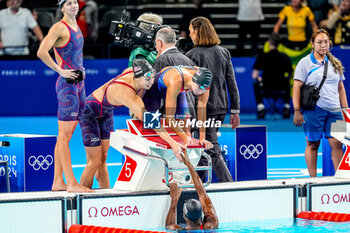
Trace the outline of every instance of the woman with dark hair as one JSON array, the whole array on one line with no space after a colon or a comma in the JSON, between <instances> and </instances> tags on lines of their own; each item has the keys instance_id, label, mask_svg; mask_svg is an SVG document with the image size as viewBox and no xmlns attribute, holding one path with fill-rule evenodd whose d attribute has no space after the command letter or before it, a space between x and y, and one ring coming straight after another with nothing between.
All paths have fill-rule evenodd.
<instances>
[{"instance_id":1,"label":"woman with dark hair","mask_svg":"<svg viewBox=\"0 0 350 233\"><path fill-rule=\"evenodd\" d=\"M230 54L228 50L220 46L220 40L211 22L206 17L197 17L192 19L189 26L190 36L195 47L185 54L194 61L197 66L208 68L212 73L212 83L210 88L209 99L207 105L207 118L214 118L214 120L223 122L228 111L228 103L227 90L228 90L231 102L230 111L230 123L232 124L232 128L236 128L239 124L240 120L239 115L240 106L239 105L239 95ZM217 140L217 136L218 128L214 127L206 128L206 140L210 141L214 147L206 151L211 156L213 163L213 169L217 178L221 182L233 181L232 177L221 154L221 150ZM200 163L201 165L206 163L202 157Z\"/></svg>"},{"instance_id":2,"label":"woman with dark hair","mask_svg":"<svg viewBox=\"0 0 350 233\"><path fill-rule=\"evenodd\" d=\"M331 152L334 168L337 169L343 154L341 142L332 137L330 132L332 122L342 119L340 108L348 108L348 104L345 90L343 82L344 78L342 63L329 52L331 45L330 36L326 30L321 29L312 34L311 41L313 50L311 54L301 59L296 68L294 76L293 94L294 116L294 124L297 126L303 126L306 138L306 142L305 157L309 173L312 178L317 175L316 171L317 165L317 153L322 136L328 139L331 148ZM319 92L319 98L314 109L301 109L300 104L301 88L304 84L309 85L319 86L325 74L326 78ZM325 72L326 65L327 67Z\"/></svg>"}]
</instances>

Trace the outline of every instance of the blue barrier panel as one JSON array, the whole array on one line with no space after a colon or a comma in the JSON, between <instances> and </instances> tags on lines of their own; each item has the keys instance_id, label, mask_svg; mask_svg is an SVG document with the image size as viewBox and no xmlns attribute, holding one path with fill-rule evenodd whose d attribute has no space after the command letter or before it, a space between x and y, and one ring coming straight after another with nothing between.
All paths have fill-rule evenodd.
<instances>
[{"instance_id":1,"label":"blue barrier panel","mask_svg":"<svg viewBox=\"0 0 350 233\"><path fill-rule=\"evenodd\" d=\"M237 85L240 93L240 100L241 112L255 112L256 110L256 105L253 87L253 81L251 77L252 72L252 68L255 61L255 58L249 57L237 57L231 59L232 63L233 64L235 73Z\"/></svg>"},{"instance_id":2,"label":"blue barrier panel","mask_svg":"<svg viewBox=\"0 0 350 233\"><path fill-rule=\"evenodd\" d=\"M18 192L24 190L24 156L23 152L24 150L24 146L23 139L15 137L13 138L0 136L0 141L9 142L10 147L0 147L0 160L8 161L8 171L10 179L10 188L11 192ZM5 171L0 168L0 192L6 192Z\"/></svg>"},{"instance_id":3,"label":"blue barrier panel","mask_svg":"<svg viewBox=\"0 0 350 233\"><path fill-rule=\"evenodd\" d=\"M267 179L267 149L266 130L266 126L248 126L244 127L238 127L236 130L236 181L252 180L256 180Z\"/></svg>"},{"instance_id":4,"label":"blue barrier panel","mask_svg":"<svg viewBox=\"0 0 350 233\"><path fill-rule=\"evenodd\" d=\"M51 190L54 174L54 150L56 142L56 136L33 135L23 134L14 134L10 135L0 135L0 141L5 141L9 143L9 147L0 147L0 160L8 161L11 192L36 191L47 191ZM6 185L4 171L0 170L0 192L6 192Z\"/></svg>"},{"instance_id":5,"label":"blue barrier panel","mask_svg":"<svg viewBox=\"0 0 350 233\"><path fill-rule=\"evenodd\" d=\"M321 142L322 142L322 175L325 176L334 176L335 172L334 166L331 157L331 148L328 142L328 139L323 138Z\"/></svg>"},{"instance_id":6,"label":"blue barrier panel","mask_svg":"<svg viewBox=\"0 0 350 233\"><path fill-rule=\"evenodd\" d=\"M331 148L329 144L328 139L324 138L323 137L321 142L322 144L322 175L325 176L334 176L335 174L335 170L332 159L331 154ZM345 153L346 147L343 143L343 153Z\"/></svg>"},{"instance_id":7,"label":"blue barrier panel","mask_svg":"<svg viewBox=\"0 0 350 233\"><path fill-rule=\"evenodd\" d=\"M256 180L267 179L267 151L266 126L260 125L240 125L237 129L232 129L229 127L221 127L218 139L218 141L222 149L222 152L225 157L232 176L235 181Z\"/></svg>"},{"instance_id":8,"label":"blue barrier panel","mask_svg":"<svg viewBox=\"0 0 350 233\"><path fill-rule=\"evenodd\" d=\"M49 68L39 60L28 61L22 60L20 61L0 61L0 86L4 87L0 93L0 98L2 102L0 110L0 115L4 116L21 115L57 115L57 102L55 88L58 74ZM90 60L84 60L84 66L86 70L86 94L88 95L93 91L106 82L117 75L127 67L128 59L112 59ZM239 90L245 90L241 103L243 109L255 109L255 101L253 92L251 75L254 58L232 58ZM123 112L128 113L125 110Z\"/></svg>"},{"instance_id":9,"label":"blue barrier panel","mask_svg":"<svg viewBox=\"0 0 350 233\"><path fill-rule=\"evenodd\" d=\"M45 64L37 60L32 61L0 61L0 87L2 87L0 93L1 104L0 115L6 116L19 115L57 115L57 103L55 87L58 76L56 72L48 68ZM85 83L87 95L118 74L127 67L128 59L108 59L103 60L85 60L84 65L86 73L86 78Z\"/></svg>"},{"instance_id":10,"label":"blue barrier panel","mask_svg":"<svg viewBox=\"0 0 350 233\"><path fill-rule=\"evenodd\" d=\"M57 109L57 104L55 86L58 74L50 69L39 60L27 61L0 61L0 88L1 86L0 96L1 102L0 115L4 116L23 115L56 115ZM87 95L110 79L114 77L127 67L128 61L127 57L122 59L116 59L84 60L84 65L86 69L86 93ZM241 112L256 112L256 106L252 84L253 82L251 77L252 69L255 59L251 57L233 57L232 62L234 67L237 83L241 98ZM343 49L339 47L334 47L332 51L342 62L346 70L350 70L349 49ZM350 80L345 72L346 79L344 83L346 89L350 89ZM346 93L350 98L350 91ZM123 113L128 113L124 108Z\"/></svg>"}]
</instances>

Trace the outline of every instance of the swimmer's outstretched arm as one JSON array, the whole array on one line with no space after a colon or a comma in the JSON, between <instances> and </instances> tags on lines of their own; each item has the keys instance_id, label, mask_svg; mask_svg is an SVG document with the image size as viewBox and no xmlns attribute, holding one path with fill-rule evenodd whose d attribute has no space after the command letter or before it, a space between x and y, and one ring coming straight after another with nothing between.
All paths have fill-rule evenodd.
<instances>
[{"instance_id":1,"label":"swimmer's outstretched arm","mask_svg":"<svg viewBox=\"0 0 350 233\"><path fill-rule=\"evenodd\" d=\"M178 187L177 183L170 183L170 188L171 204L167 215L166 222L166 228L170 230L173 230L182 229L182 227L176 224L176 212L178 201L181 195L182 190L178 188Z\"/></svg>"},{"instance_id":2,"label":"swimmer's outstretched arm","mask_svg":"<svg viewBox=\"0 0 350 233\"><path fill-rule=\"evenodd\" d=\"M183 154L181 154L183 161L183 162L188 168L190 173L196 190L199 197L199 201L200 201L203 207L204 218L203 225L203 229L213 229L218 227L218 218L216 214L215 209L208 195L207 194L202 182L189 159L187 153L186 149Z\"/></svg>"},{"instance_id":3,"label":"swimmer's outstretched arm","mask_svg":"<svg viewBox=\"0 0 350 233\"><path fill-rule=\"evenodd\" d=\"M209 97L209 90L198 96L197 113L198 121L203 122L207 120L206 109L207 104ZM204 127L205 126L203 126L199 128L199 140L200 144L204 145L206 150L213 147L213 144L205 139L206 137L206 131Z\"/></svg>"}]
</instances>

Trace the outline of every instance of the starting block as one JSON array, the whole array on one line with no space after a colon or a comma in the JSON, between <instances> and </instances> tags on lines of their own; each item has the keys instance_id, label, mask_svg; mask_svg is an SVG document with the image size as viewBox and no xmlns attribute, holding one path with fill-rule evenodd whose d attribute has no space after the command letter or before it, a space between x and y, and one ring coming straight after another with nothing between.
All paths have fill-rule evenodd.
<instances>
[{"instance_id":1,"label":"starting block","mask_svg":"<svg viewBox=\"0 0 350 233\"><path fill-rule=\"evenodd\" d=\"M335 178L343 178L350 179L350 108L346 108L348 109L342 109L342 112L344 120L338 120L334 123L332 123L331 130L331 135L338 140L345 144L346 148L346 149L341 161L335 174Z\"/></svg>"},{"instance_id":2,"label":"starting block","mask_svg":"<svg viewBox=\"0 0 350 233\"><path fill-rule=\"evenodd\" d=\"M169 188L169 182L177 182L179 186L184 188L189 187L195 187L191 182L191 177L187 167L176 158L171 149L170 145L160 138L153 129L143 129L143 122L139 120L127 120L128 129L118 130L111 132L110 139L110 146L117 150L125 156L125 160L114 187L115 190L140 191L161 190ZM204 151L204 146L200 145L198 140L192 139L194 143L187 146L187 153L191 162L195 168L195 170L208 171L208 178L204 186L210 185L212 178L212 171L211 158ZM202 155L206 157L209 162L208 166L204 166L196 167ZM176 141L181 142L180 137L175 134L170 128L166 128L169 134Z\"/></svg>"}]
</instances>

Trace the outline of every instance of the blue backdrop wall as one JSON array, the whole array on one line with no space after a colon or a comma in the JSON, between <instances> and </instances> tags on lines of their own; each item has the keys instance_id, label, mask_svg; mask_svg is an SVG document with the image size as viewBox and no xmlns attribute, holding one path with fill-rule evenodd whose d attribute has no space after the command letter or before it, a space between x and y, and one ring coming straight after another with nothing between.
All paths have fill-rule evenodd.
<instances>
[{"instance_id":1,"label":"blue backdrop wall","mask_svg":"<svg viewBox=\"0 0 350 233\"><path fill-rule=\"evenodd\" d=\"M50 69L39 60L32 61L0 61L0 116L7 116L34 115L56 115L57 109L57 104L55 86L58 74ZM85 60L84 64L86 71L86 93L87 95L110 79L116 76L127 67L128 59L109 59L107 60ZM240 92L241 106L242 112L251 112L255 111L255 101L253 92L251 74L253 64L256 58L246 57L232 58L232 62L234 66L238 87ZM345 75L346 79L344 83L347 90L348 98L350 93L350 75L346 72L350 70L350 49L333 48L332 53L342 61L346 70ZM124 110L118 110L125 113L128 111Z\"/></svg>"},{"instance_id":2,"label":"blue backdrop wall","mask_svg":"<svg viewBox=\"0 0 350 233\"><path fill-rule=\"evenodd\" d=\"M57 103L55 87L58 75L57 73L48 68L45 64L38 60L33 61L0 61L0 115L6 116L17 115L57 115ZM84 64L86 71L86 93L87 95L106 82L110 79L118 75L123 69L127 67L128 59L117 59L109 60L85 60Z\"/></svg>"}]
</instances>

